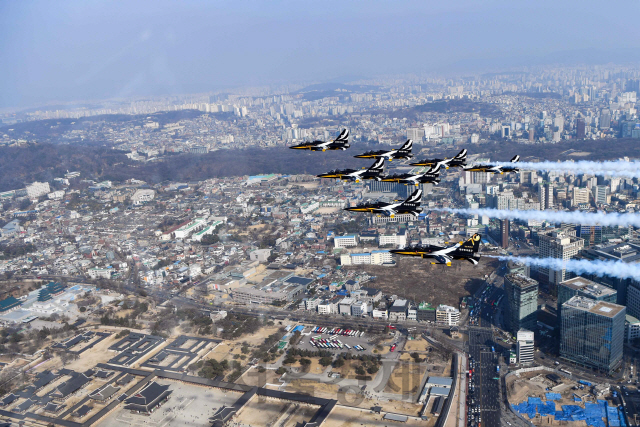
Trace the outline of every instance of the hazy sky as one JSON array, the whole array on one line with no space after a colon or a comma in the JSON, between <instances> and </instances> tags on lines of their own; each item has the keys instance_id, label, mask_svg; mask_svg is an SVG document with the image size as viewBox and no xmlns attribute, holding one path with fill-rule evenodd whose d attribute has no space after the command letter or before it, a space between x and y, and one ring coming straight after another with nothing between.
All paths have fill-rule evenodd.
<instances>
[{"instance_id":1,"label":"hazy sky","mask_svg":"<svg viewBox=\"0 0 640 427\"><path fill-rule=\"evenodd\" d=\"M461 0L417 1L233 1L58 1L22 1L0 0L0 108L32 106L53 102L147 95L203 92L227 87L315 80L324 81L349 76L373 77L380 74L432 71L488 69L566 60L596 63L604 61L638 62L640 58L639 0L622 0L614 2L582 0L524 1Z\"/></svg>"}]
</instances>

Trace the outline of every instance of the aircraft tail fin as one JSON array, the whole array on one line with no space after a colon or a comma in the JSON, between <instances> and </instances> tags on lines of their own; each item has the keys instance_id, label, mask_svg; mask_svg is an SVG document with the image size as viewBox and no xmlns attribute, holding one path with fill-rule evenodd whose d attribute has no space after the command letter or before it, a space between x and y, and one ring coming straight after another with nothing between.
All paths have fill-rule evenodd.
<instances>
[{"instance_id":1,"label":"aircraft tail fin","mask_svg":"<svg viewBox=\"0 0 640 427\"><path fill-rule=\"evenodd\" d=\"M521 156L518 155L514 156L511 160L512 163L517 163L519 161L520 157Z\"/></svg>"},{"instance_id":2,"label":"aircraft tail fin","mask_svg":"<svg viewBox=\"0 0 640 427\"><path fill-rule=\"evenodd\" d=\"M439 175L440 171L441 165L440 163L437 163L429 169L426 173L428 174L432 174Z\"/></svg>"},{"instance_id":3,"label":"aircraft tail fin","mask_svg":"<svg viewBox=\"0 0 640 427\"><path fill-rule=\"evenodd\" d=\"M349 134L349 130L344 128L336 139L335 142L342 142L346 143L348 142Z\"/></svg>"},{"instance_id":4,"label":"aircraft tail fin","mask_svg":"<svg viewBox=\"0 0 640 427\"><path fill-rule=\"evenodd\" d=\"M422 190L420 189L418 189L413 193L406 199L404 203L420 203L421 201L422 194Z\"/></svg>"},{"instance_id":5,"label":"aircraft tail fin","mask_svg":"<svg viewBox=\"0 0 640 427\"><path fill-rule=\"evenodd\" d=\"M466 159L467 153L467 149L463 149L453 158L459 160Z\"/></svg>"},{"instance_id":6,"label":"aircraft tail fin","mask_svg":"<svg viewBox=\"0 0 640 427\"><path fill-rule=\"evenodd\" d=\"M476 233L470 238L465 242L461 246L468 249L472 248L474 253L477 253L479 250L479 246L481 239L481 235Z\"/></svg>"},{"instance_id":7,"label":"aircraft tail fin","mask_svg":"<svg viewBox=\"0 0 640 427\"><path fill-rule=\"evenodd\" d=\"M400 148L399 151L402 151L407 152L412 150L412 147L413 143L412 139L408 139Z\"/></svg>"},{"instance_id":8,"label":"aircraft tail fin","mask_svg":"<svg viewBox=\"0 0 640 427\"><path fill-rule=\"evenodd\" d=\"M381 157L377 159L376 160L370 167L369 170L378 171L379 171L383 170L384 164L384 157Z\"/></svg>"}]
</instances>

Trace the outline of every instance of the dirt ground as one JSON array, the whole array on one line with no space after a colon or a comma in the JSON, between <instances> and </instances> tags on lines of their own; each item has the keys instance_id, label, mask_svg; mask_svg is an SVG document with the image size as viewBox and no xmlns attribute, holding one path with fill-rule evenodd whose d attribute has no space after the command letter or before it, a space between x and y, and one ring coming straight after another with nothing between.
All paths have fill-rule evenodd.
<instances>
[{"instance_id":1,"label":"dirt ground","mask_svg":"<svg viewBox=\"0 0 640 427\"><path fill-rule=\"evenodd\" d=\"M248 369L236 382L236 383L245 385L262 387L268 384L275 384L280 385L279 378L282 376L275 372L275 370L268 369L264 372L260 372L256 369Z\"/></svg>"},{"instance_id":2,"label":"dirt ground","mask_svg":"<svg viewBox=\"0 0 640 427\"><path fill-rule=\"evenodd\" d=\"M235 419L236 422L252 426L263 426L280 425L284 422L290 423L294 417L300 418L304 421L309 421L319 407L315 407L315 411L312 411L313 407L302 408L301 405L294 402L283 401L264 397L255 397L246 405L245 405ZM309 416L305 419L305 415Z\"/></svg>"},{"instance_id":3,"label":"dirt ground","mask_svg":"<svg viewBox=\"0 0 640 427\"><path fill-rule=\"evenodd\" d=\"M392 268L372 265L345 266L344 270L351 271L365 272L370 275L376 276L376 280L369 285L387 294L410 298L415 301L423 301L435 304L446 304L454 306L458 306L462 297L472 294L485 282L481 279L485 274L489 274L497 268L499 261L484 257L476 267L466 261L454 262L451 267L440 265L433 265L427 260L417 258L396 256L397 266ZM402 275L398 275L398 271L403 271Z\"/></svg>"},{"instance_id":4,"label":"dirt ground","mask_svg":"<svg viewBox=\"0 0 640 427\"><path fill-rule=\"evenodd\" d=\"M331 368L332 372L341 374L341 378L356 379L357 375L355 371L357 367L362 365L362 362L355 360L345 360L345 364L341 367L337 368ZM372 377L372 381L381 370L373 374L367 374L365 375Z\"/></svg>"},{"instance_id":5,"label":"dirt ground","mask_svg":"<svg viewBox=\"0 0 640 427\"><path fill-rule=\"evenodd\" d=\"M280 424L284 427L295 427L303 425L311 419L320 408L316 406L298 404L295 410L284 424Z\"/></svg>"},{"instance_id":6,"label":"dirt ground","mask_svg":"<svg viewBox=\"0 0 640 427\"><path fill-rule=\"evenodd\" d=\"M426 353L431 346L424 338L420 337L411 340L407 340L404 346L403 350L410 353L413 352L417 352L419 353L424 352Z\"/></svg>"},{"instance_id":7,"label":"dirt ground","mask_svg":"<svg viewBox=\"0 0 640 427\"><path fill-rule=\"evenodd\" d=\"M421 382L424 375L427 370L427 363L399 362L394 369L384 390L384 392L401 395L418 393Z\"/></svg>"},{"instance_id":8,"label":"dirt ground","mask_svg":"<svg viewBox=\"0 0 640 427\"><path fill-rule=\"evenodd\" d=\"M116 355L118 353L108 351L108 348L118 340L115 336L117 334L112 334L92 348L87 350L78 356L79 358L70 362L65 366L62 365L60 358L55 357L46 361L38 367L38 371L47 370L57 370L64 367L79 372L83 372L94 367L99 363L105 363Z\"/></svg>"},{"instance_id":9,"label":"dirt ground","mask_svg":"<svg viewBox=\"0 0 640 427\"><path fill-rule=\"evenodd\" d=\"M284 365L289 369L296 372L305 372L315 374L321 374L324 370L328 368L323 366L319 364L319 358L315 357L310 357L311 363L308 367L304 367L297 361L296 363L289 365Z\"/></svg>"},{"instance_id":10,"label":"dirt ground","mask_svg":"<svg viewBox=\"0 0 640 427\"><path fill-rule=\"evenodd\" d=\"M333 410L326 421L326 424L330 426L341 427L359 427L364 425L369 426L376 426L385 427L398 424L403 426L416 427L418 426L423 427L428 425L423 420L410 419L405 423L399 424L389 420L383 420L383 414L376 414L368 410L363 411L336 406Z\"/></svg>"}]
</instances>

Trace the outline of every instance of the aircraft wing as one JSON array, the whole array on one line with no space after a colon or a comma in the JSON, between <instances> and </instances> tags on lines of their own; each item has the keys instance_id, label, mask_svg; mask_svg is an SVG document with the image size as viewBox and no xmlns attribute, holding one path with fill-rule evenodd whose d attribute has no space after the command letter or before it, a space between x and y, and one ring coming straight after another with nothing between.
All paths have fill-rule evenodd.
<instances>
[{"instance_id":1,"label":"aircraft wing","mask_svg":"<svg viewBox=\"0 0 640 427\"><path fill-rule=\"evenodd\" d=\"M445 264L449 266L451 265L452 258L446 255L438 255L434 256L434 258L438 263L443 264Z\"/></svg>"}]
</instances>

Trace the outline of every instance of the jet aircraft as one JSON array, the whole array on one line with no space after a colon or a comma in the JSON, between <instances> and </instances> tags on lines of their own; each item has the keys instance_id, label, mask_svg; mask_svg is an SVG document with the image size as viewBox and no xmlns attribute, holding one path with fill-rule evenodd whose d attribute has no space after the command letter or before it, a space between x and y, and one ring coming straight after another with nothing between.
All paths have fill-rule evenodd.
<instances>
[{"instance_id":1,"label":"jet aircraft","mask_svg":"<svg viewBox=\"0 0 640 427\"><path fill-rule=\"evenodd\" d=\"M345 128L336 139L332 141L320 141L304 142L304 143L289 147L289 148L294 149L301 149L315 151L338 150L345 150L351 146L348 141L349 135L349 131Z\"/></svg>"},{"instance_id":2,"label":"jet aircraft","mask_svg":"<svg viewBox=\"0 0 640 427\"><path fill-rule=\"evenodd\" d=\"M394 182L409 185L429 184L430 183L437 185L440 181L439 172L440 174L440 165L436 164L424 173L418 174L409 173L389 175L381 178L381 181L386 182Z\"/></svg>"},{"instance_id":3,"label":"jet aircraft","mask_svg":"<svg viewBox=\"0 0 640 427\"><path fill-rule=\"evenodd\" d=\"M452 158L436 159L425 159L418 161L414 163L410 163L410 165L415 166L428 166L432 167L439 164L447 169L450 167L462 167L466 166L466 162L467 150L463 148L457 155Z\"/></svg>"},{"instance_id":4,"label":"jet aircraft","mask_svg":"<svg viewBox=\"0 0 640 427\"><path fill-rule=\"evenodd\" d=\"M478 172L485 172L497 174L502 174L512 172L519 172L519 169L514 166L506 166L490 165L492 164L485 165L481 164L463 168L465 171ZM515 164L519 161L520 156L516 154L510 161Z\"/></svg>"},{"instance_id":5,"label":"jet aircraft","mask_svg":"<svg viewBox=\"0 0 640 427\"><path fill-rule=\"evenodd\" d=\"M354 169L334 170L324 174L316 175L320 178L329 178L345 180L351 180L357 182L361 180L373 179L374 180L380 181L383 175L384 158L379 158L367 169L358 170Z\"/></svg>"},{"instance_id":6,"label":"jet aircraft","mask_svg":"<svg viewBox=\"0 0 640 427\"><path fill-rule=\"evenodd\" d=\"M417 189L414 193L409 196L405 201L397 201L393 203L377 202L371 202L358 205L354 207L346 208L344 210L355 212L366 212L388 216L393 218L397 214L410 214L416 217L418 217L422 209L420 205L422 194L422 189Z\"/></svg>"},{"instance_id":7,"label":"jet aircraft","mask_svg":"<svg viewBox=\"0 0 640 427\"><path fill-rule=\"evenodd\" d=\"M383 158L391 162L394 159L407 159L413 157L413 154L411 153L413 142L410 138L398 149L386 150L369 151L359 155L353 156L356 158Z\"/></svg>"},{"instance_id":8,"label":"jet aircraft","mask_svg":"<svg viewBox=\"0 0 640 427\"><path fill-rule=\"evenodd\" d=\"M390 252L401 255L416 256L423 258L435 259L431 264L443 264L451 267L452 260L466 260L476 265L478 264L480 259L479 246L481 239L481 235L475 234L465 242L460 242L454 245L446 247L442 247L435 245L421 245L399 249L390 250Z\"/></svg>"}]
</instances>

